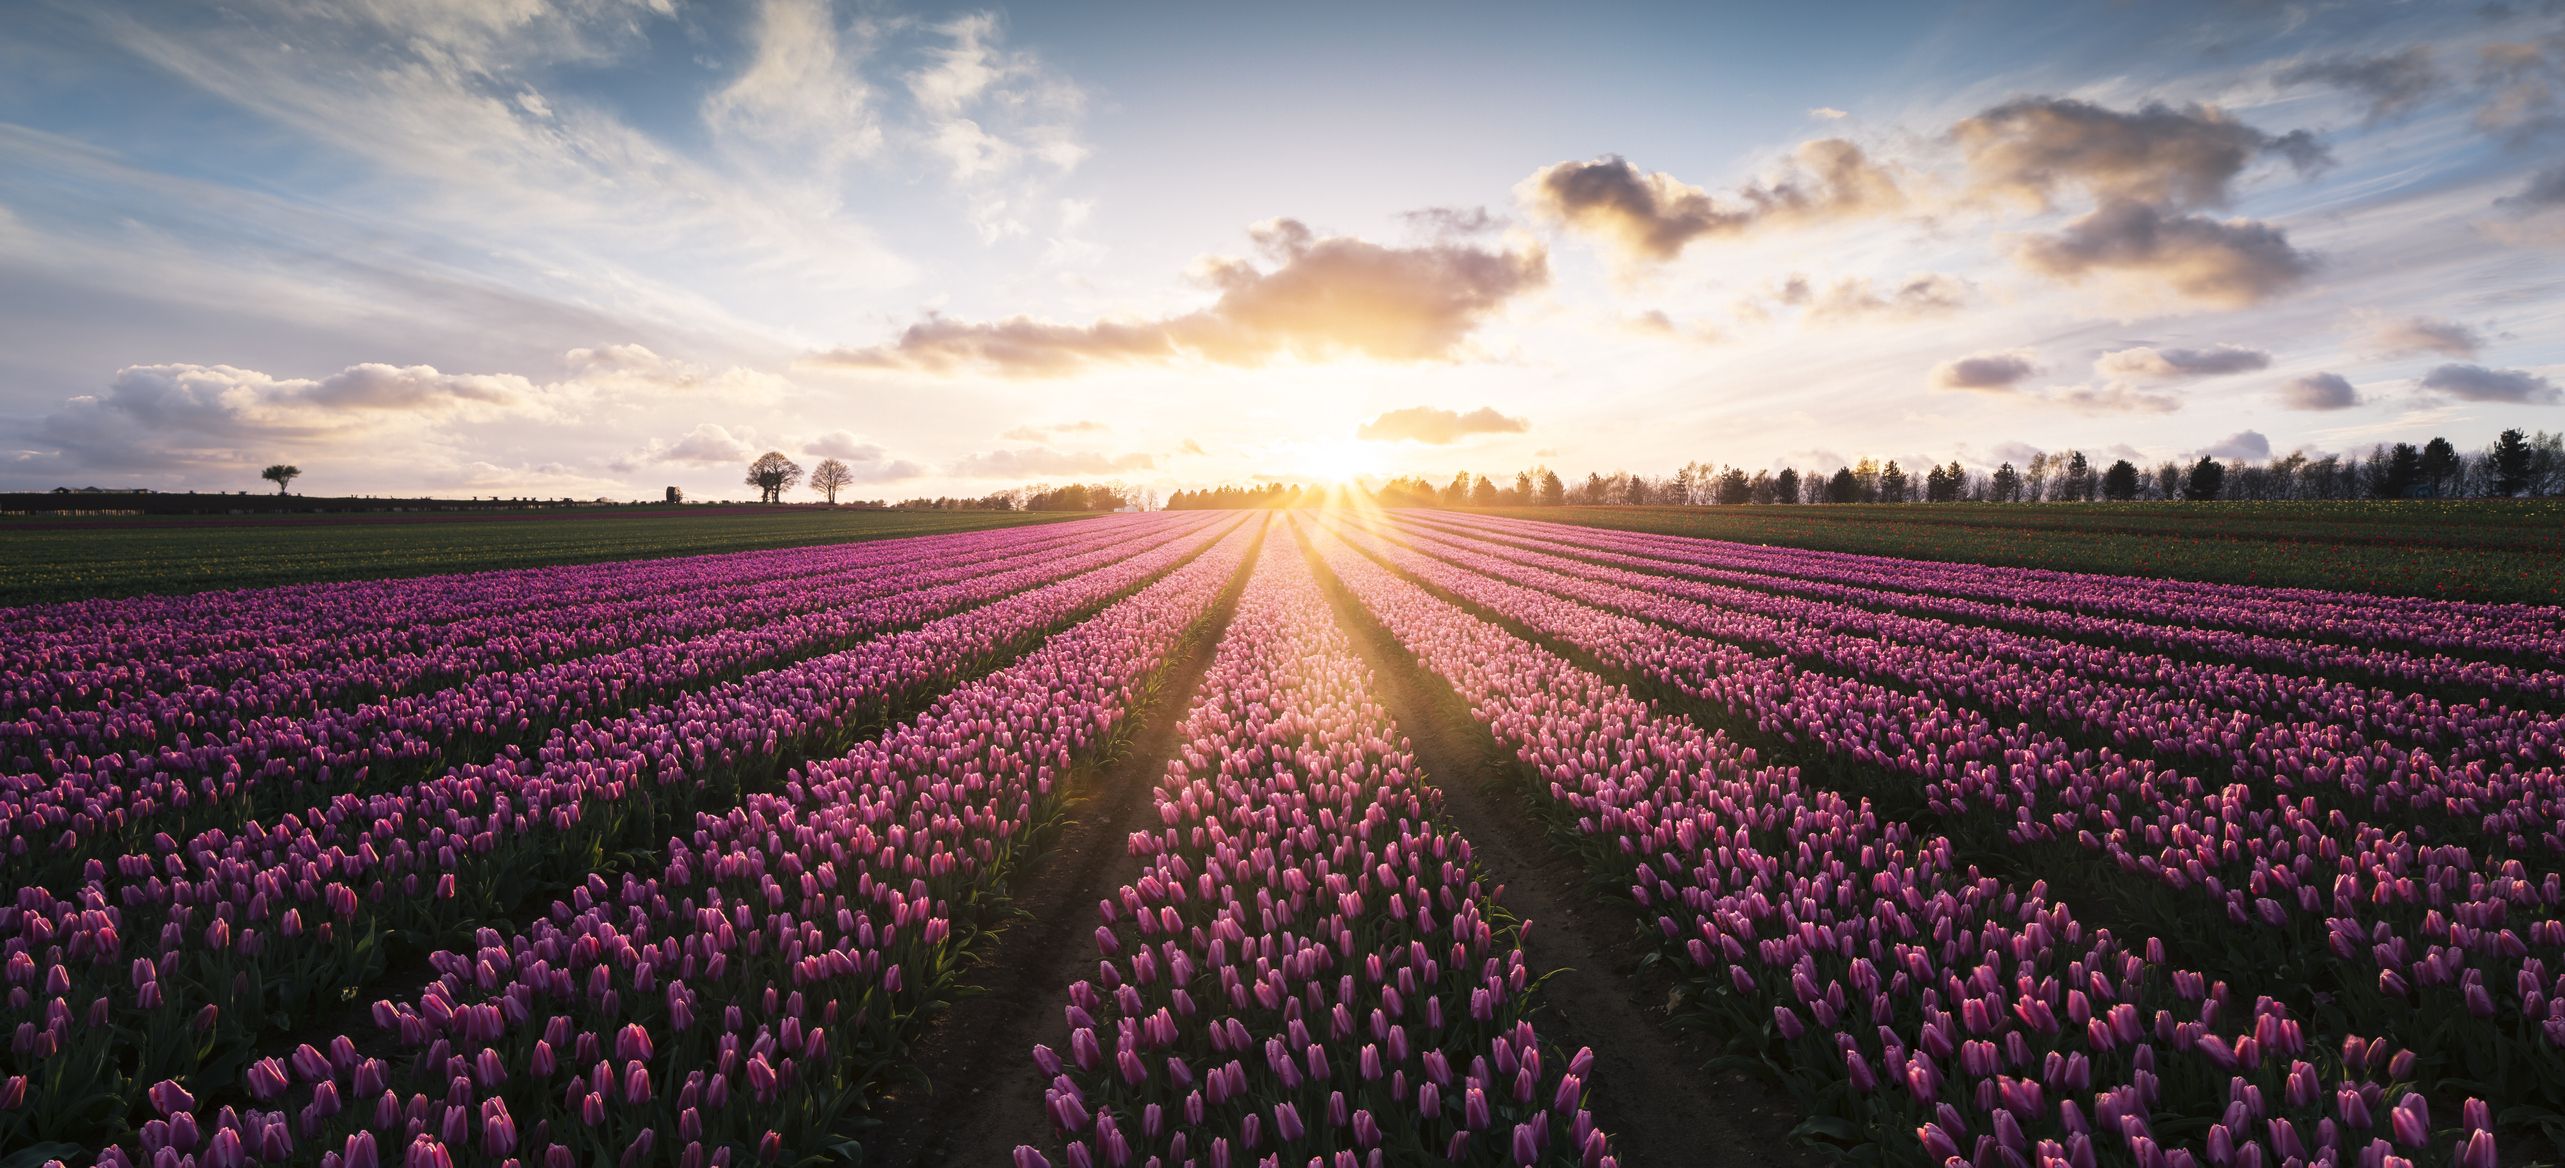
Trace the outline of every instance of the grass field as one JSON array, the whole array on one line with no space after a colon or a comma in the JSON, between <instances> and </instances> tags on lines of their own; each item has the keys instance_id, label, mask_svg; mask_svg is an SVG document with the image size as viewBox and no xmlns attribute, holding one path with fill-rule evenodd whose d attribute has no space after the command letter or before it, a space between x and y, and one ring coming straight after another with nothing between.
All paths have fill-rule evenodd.
<instances>
[{"instance_id":1,"label":"grass field","mask_svg":"<svg viewBox=\"0 0 2565 1168\"><path fill-rule=\"evenodd\" d=\"M1601 527L1848 552L2103 573L2482 600L2554 604L2565 600L2565 500L2143 503L2068 505L1943 504L1728 507L1545 507L1492 509L1494 513Z\"/></svg>"},{"instance_id":2,"label":"grass field","mask_svg":"<svg viewBox=\"0 0 2565 1168\"><path fill-rule=\"evenodd\" d=\"M422 515L163 518L25 518L0 521L0 605L138 594L431 574L747 550L944 533L1068 518L1056 513L834 511L815 508L765 509L743 507L600 513L527 512L462 516Z\"/></svg>"}]
</instances>

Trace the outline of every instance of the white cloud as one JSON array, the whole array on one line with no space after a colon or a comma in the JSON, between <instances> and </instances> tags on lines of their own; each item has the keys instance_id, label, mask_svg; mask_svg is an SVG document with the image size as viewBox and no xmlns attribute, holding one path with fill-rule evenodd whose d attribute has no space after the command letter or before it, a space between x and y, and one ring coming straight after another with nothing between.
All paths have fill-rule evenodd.
<instances>
[{"instance_id":1,"label":"white cloud","mask_svg":"<svg viewBox=\"0 0 2565 1168\"><path fill-rule=\"evenodd\" d=\"M979 479L1082 475L1108 475L1154 468L1157 460L1145 453L1110 455L1094 452L1073 452L1041 447L1003 449L967 455L948 465L945 472L953 477Z\"/></svg>"},{"instance_id":2,"label":"white cloud","mask_svg":"<svg viewBox=\"0 0 2565 1168\"><path fill-rule=\"evenodd\" d=\"M705 121L717 131L764 149L833 166L876 153L885 139L871 89L854 66L862 57L863 45L848 47L828 0L764 0L758 6L754 29L754 54L750 64L725 87L707 97L702 110Z\"/></svg>"}]
</instances>

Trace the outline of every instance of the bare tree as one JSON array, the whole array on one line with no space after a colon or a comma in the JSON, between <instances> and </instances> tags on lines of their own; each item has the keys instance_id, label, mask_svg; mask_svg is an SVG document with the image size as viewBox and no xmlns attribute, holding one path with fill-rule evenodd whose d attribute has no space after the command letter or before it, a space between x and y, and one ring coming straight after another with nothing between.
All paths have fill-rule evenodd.
<instances>
[{"instance_id":1,"label":"bare tree","mask_svg":"<svg viewBox=\"0 0 2565 1168\"><path fill-rule=\"evenodd\" d=\"M803 474L802 468L779 452L769 451L758 458L749 467L745 482L761 491L761 502L779 503L784 493L800 482Z\"/></svg>"},{"instance_id":2,"label":"bare tree","mask_svg":"<svg viewBox=\"0 0 2565 1168\"><path fill-rule=\"evenodd\" d=\"M839 491L853 484L856 480L853 472L844 462L834 457L823 460L811 473L809 484L810 489L822 494L829 505L835 505Z\"/></svg>"},{"instance_id":3,"label":"bare tree","mask_svg":"<svg viewBox=\"0 0 2565 1168\"><path fill-rule=\"evenodd\" d=\"M274 464L262 471L261 477L278 485L280 495L287 494L287 486L293 478L297 477L302 473L298 467L290 464Z\"/></svg>"}]
</instances>

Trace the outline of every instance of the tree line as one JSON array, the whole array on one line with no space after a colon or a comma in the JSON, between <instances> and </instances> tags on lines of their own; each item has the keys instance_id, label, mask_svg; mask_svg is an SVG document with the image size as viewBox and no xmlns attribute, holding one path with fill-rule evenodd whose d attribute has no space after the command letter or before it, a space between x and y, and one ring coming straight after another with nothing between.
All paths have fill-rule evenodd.
<instances>
[{"instance_id":1,"label":"tree line","mask_svg":"<svg viewBox=\"0 0 2565 1168\"><path fill-rule=\"evenodd\" d=\"M1118 483L1073 483L1062 486L1039 484L973 497L915 497L893 504L878 500L853 500L844 505L859 509L1040 511L1063 512L1118 511L1126 508L1151 509L1156 503L1154 492L1137 491ZM769 451L754 459L746 471L745 484L758 489L760 503L781 503L785 494L804 481L804 468L780 451ZM839 494L859 479L844 461L831 457L820 462L808 475L808 488L831 506L839 506ZM678 501L682 495L671 487L669 501Z\"/></svg>"},{"instance_id":2,"label":"tree line","mask_svg":"<svg viewBox=\"0 0 2565 1168\"><path fill-rule=\"evenodd\" d=\"M1618 472L1569 481L1543 465L1517 472L1508 483L1464 472L1441 484L1418 476L1392 479L1374 491L1380 502L1393 506L1694 505L1988 502L2010 503L2165 500L2281 500L2541 497L2565 494L2565 435L2513 430L2476 452L2463 452L2445 438L2377 445L2367 454L2310 456L2302 451L2261 460L2207 456L2188 462L2166 460L2144 468L2125 458L2104 465L2081 451L2043 452L1984 471L1958 462L1914 468L1868 458L1828 472L1820 468L1765 470L1693 462L1664 477Z\"/></svg>"}]
</instances>

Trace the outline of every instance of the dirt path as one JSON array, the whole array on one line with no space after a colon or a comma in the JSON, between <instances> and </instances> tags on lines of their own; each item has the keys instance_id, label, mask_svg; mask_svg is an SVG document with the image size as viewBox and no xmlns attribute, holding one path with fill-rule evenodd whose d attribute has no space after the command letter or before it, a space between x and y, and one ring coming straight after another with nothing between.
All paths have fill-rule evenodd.
<instances>
[{"instance_id":1,"label":"dirt path","mask_svg":"<svg viewBox=\"0 0 2565 1168\"><path fill-rule=\"evenodd\" d=\"M1822 1155L1787 1138L1797 1121L1797 1108L1774 1086L1742 1073L1704 1070L1716 1051L1668 1026L1665 1006L1676 983L1663 972L1638 968L1643 952L1629 914L1591 890L1584 869L1549 843L1531 809L1495 777L1506 760L1457 694L1399 649L1319 563L1320 579L1352 641L1375 676L1375 695L1410 741L1422 770L1441 791L1451 824L1465 834L1508 910L1533 922L1525 954L1535 971L1559 970L1545 983L1535 1023L1546 1043L1596 1051L1591 1108L1626 1168L1807 1168L1828 1163ZM1276 532L1267 553L1302 552L1297 540Z\"/></svg>"},{"instance_id":2,"label":"dirt path","mask_svg":"<svg viewBox=\"0 0 2565 1168\"><path fill-rule=\"evenodd\" d=\"M1014 899L1016 918L995 940L972 979L977 991L946 1013L920 1042L912 1058L926 1085L896 1087L873 1106L882 1121L862 1138L866 1168L953 1165L1004 1167L1018 1144L1043 1144L1050 1130L1042 1096L1047 1085L1029 1056L1036 1042L1067 1050L1066 993L1072 982L1093 973L1095 905L1139 870L1126 851L1129 833L1153 822L1151 793L1176 745L1177 731L1233 615L1257 554L1297 553L1288 536L1268 528L1216 605L1205 629L1161 681L1119 757L1076 782L1058 834L1026 870Z\"/></svg>"}]
</instances>

